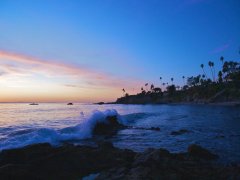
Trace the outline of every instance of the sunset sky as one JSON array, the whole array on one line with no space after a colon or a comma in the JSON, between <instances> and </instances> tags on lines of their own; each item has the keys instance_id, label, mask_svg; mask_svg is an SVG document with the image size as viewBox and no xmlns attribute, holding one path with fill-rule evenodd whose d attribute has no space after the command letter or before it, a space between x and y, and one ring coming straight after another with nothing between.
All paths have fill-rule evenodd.
<instances>
[{"instance_id":1,"label":"sunset sky","mask_svg":"<svg viewBox=\"0 0 240 180\"><path fill-rule=\"evenodd\" d=\"M216 69L220 68L221 63L219 59L222 55L228 60L240 60L240 0L234 0L97 0L0 0L0 102L84 102L113 101L122 95L121 89L125 88L130 94L139 92L144 83L154 84L160 86L159 76L163 77L163 82L169 82L172 76L176 84L182 85L182 77L201 74L200 64L204 63L208 72L207 62L210 60L215 62Z\"/></svg>"}]
</instances>

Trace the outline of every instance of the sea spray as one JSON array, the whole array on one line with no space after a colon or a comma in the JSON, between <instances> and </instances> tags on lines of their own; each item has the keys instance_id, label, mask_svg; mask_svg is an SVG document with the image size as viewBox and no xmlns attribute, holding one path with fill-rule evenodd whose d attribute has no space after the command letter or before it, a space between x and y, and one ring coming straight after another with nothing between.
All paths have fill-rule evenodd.
<instances>
[{"instance_id":1,"label":"sea spray","mask_svg":"<svg viewBox=\"0 0 240 180\"><path fill-rule=\"evenodd\" d=\"M107 117L110 116L116 116L119 123L121 123L122 119L121 117L116 110L112 109L108 109L104 111L99 111L97 110L93 111L92 115L82 123L72 127L68 127L60 130L56 130L49 128L45 128L35 129L34 131L30 131L29 133L17 135L12 137L10 137L0 142L0 151L4 149L20 148L21 147L32 144L41 143L45 143L45 142L49 143L53 145L57 145L63 141L70 140L78 140L90 138L93 136L93 130L97 123L108 123L107 121Z\"/></svg>"}]
</instances>

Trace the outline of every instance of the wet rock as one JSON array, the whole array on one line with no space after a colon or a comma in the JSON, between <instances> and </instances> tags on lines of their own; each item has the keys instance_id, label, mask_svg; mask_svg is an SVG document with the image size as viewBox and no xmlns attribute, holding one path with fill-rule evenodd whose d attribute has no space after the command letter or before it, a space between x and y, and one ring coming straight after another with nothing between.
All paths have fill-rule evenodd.
<instances>
[{"instance_id":1,"label":"wet rock","mask_svg":"<svg viewBox=\"0 0 240 180\"><path fill-rule=\"evenodd\" d=\"M210 152L209 150L205 149L198 145L194 144L193 144L188 147L188 151L189 155L200 158L208 160L213 160L218 158L218 156Z\"/></svg>"},{"instance_id":2,"label":"wet rock","mask_svg":"<svg viewBox=\"0 0 240 180\"><path fill-rule=\"evenodd\" d=\"M111 179L128 179L126 180L135 179L226 179L231 178L235 179L239 177L240 173L239 169L235 168L226 168L222 166L217 166L208 161L201 162L196 158L190 158L188 153L181 153L177 154L171 153L164 149L148 149L142 153L138 153L135 157L131 166L118 168L114 167L108 170L102 171L99 176L96 177L96 180Z\"/></svg>"},{"instance_id":3,"label":"wet rock","mask_svg":"<svg viewBox=\"0 0 240 180\"><path fill-rule=\"evenodd\" d=\"M114 148L113 144L111 142L105 141L102 141L98 142L98 147L101 148L106 149L110 149Z\"/></svg>"},{"instance_id":4,"label":"wet rock","mask_svg":"<svg viewBox=\"0 0 240 180\"><path fill-rule=\"evenodd\" d=\"M160 128L158 127L151 127L150 130L159 131L160 131Z\"/></svg>"},{"instance_id":5,"label":"wet rock","mask_svg":"<svg viewBox=\"0 0 240 180\"><path fill-rule=\"evenodd\" d=\"M157 161L161 161L164 158L169 156L170 155L169 151L168 151L165 149L153 149L151 148L146 150L142 153L140 153L136 155L135 160L133 164L133 166L137 166L142 165L147 166L147 165Z\"/></svg>"},{"instance_id":6,"label":"wet rock","mask_svg":"<svg viewBox=\"0 0 240 180\"><path fill-rule=\"evenodd\" d=\"M160 131L160 128L158 127L152 127L148 128L144 127L136 127L128 126L127 128L133 129L144 130L149 130L156 131Z\"/></svg>"},{"instance_id":7,"label":"wet rock","mask_svg":"<svg viewBox=\"0 0 240 180\"><path fill-rule=\"evenodd\" d=\"M97 148L85 146L70 146L70 145L58 147L53 147L48 144L41 144L29 146L20 149L10 150L6 150L0 154L0 179L67 179L80 179L88 174L100 172L107 169L114 167L128 166L134 158L136 153L130 150L124 150L115 148L109 144L104 144L103 142L101 148Z\"/></svg>"},{"instance_id":8,"label":"wet rock","mask_svg":"<svg viewBox=\"0 0 240 180\"><path fill-rule=\"evenodd\" d=\"M96 180L107 179L158 179L240 179L240 168L238 164L233 164L229 166L218 164L214 161L208 161L217 156L198 145L190 145L187 153L171 153L165 149L148 149L142 153L138 153L125 149L119 149L115 147L109 142L99 142L97 147L66 145L59 147L53 147L47 143L28 146L20 149L6 150L0 153L0 179L59 179L63 180L89 178L95 178Z\"/></svg>"},{"instance_id":9,"label":"wet rock","mask_svg":"<svg viewBox=\"0 0 240 180\"><path fill-rule=\"evenodd\" d=\"M222 138L226 138L225 137L224 135L218 135L214 138L220 138L218 139Z\"/></svg>"},{"instance_id":10,"label":"wet rock","mask_svg":"<svg viewBox=\"0 0 240 180\"><path fill-rule=\"evenodd\" d=\"M125 127L126 126L124 126L117 121L117 116L109 116L107 117L106 118L107 122L98 122L94 128L93 130L93 134L96 135L113 135L117 133L118 131L119 130Z\"/></svg>"},{"instance_id":11,"label":"wet rock","mask_svg":"<svg viewBox=\"0 0 240 180\"><path fill-rule=\"evenodd\" d=\"M178 135L181 135L186 133L190 133L191 131L184 129L182 129L178 131L173 131L172 130L171 135L176 135L174 136Z\"/></svg>"}]
</instances>

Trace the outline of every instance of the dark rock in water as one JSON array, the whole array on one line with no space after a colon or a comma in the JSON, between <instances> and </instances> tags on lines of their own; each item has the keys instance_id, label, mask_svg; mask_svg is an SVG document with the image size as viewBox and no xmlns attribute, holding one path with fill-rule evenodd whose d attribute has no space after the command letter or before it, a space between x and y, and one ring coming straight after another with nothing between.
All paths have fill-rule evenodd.
<instances>
[{"instance_id":1,"label":"dark rock in water","mask_svg":"<svg viewBox=\"0 0 240 180\"><path fill-rule=\"evenodd\" d=\"M204 159L209 160L213 160L218 158L218 156L212 153L206 149L205 149L200 146L195 144L193 144L188 147L188 151L189 155Z\"/></svg>"},{"instance_id":2,"label":"dark rock in water","mask_svg":"<svg viewBox=\"0 0 240 180\"><path fill-rule=\"evenodd\" d=\"M190 133L191 131L184 129L182 129L178 131L173 131L172 130L171 135L181 135L186 133Z\"/></svg>"},{"instance_id":3,"label":"dark rock in water","mask_svg":"<svg viewBox=\"0 0 240 180\"><path fill-rule=\"evenodd\" d=\"M106 103L103 102L99 102L95 104L102 105Z\"/></svg>"},{"instance_id":4,"label":"dark rock in water","mask_svg":"<svg viewBox=\"0 0 240 180\"><path fill-rule=\"evenodd\" d=\"M117 131L123 128L124 128L124 126L118 122L117 117L118 116L109 116L107 117L106 118L107 122L98 122L94 128L93 130L93 134L96 135L113 135L117 133Z\"/></svg>"},{"instance_id":5,"label":"dark rock in water","mask_svg":"<svg viewBox=\"0 0 240 180\"><path fill-rule=\"evenodd\" d=\"M214 138L225 138L225 136L223 135L218 135Z\"/></svg>"},{"instance_id":6,"label":"dark rock in water","mask_svg":"<svg viewBox=\"0 0 240 180\"><path fill-rule=\"evenodd\" d=\"M66 105L73 105L73 103L69 103Z\"/></svg>"},{"instance_id":7,"label":"dark rock in water","mask_svg":"<svg viewBox=\"0 0 240 180\"><path fill-rule=\"evenodd\" d=\"M150 130L159 131L160 131L160 128L158 127L151 127Z\"/></svg>"},{"instance_id":8,"label":"dark rock in water","mask_svg":"<svg viewBox=\"0 0 240 180\"><path fill-rule=\"evenodd\" d=\"M28 105L39 105L36 103L31 103Z\"/></svg>"},{"instance_id":9,"label":"dark rock in water","mask_svg":"<svg viewBox=\"0 0 240 180\"><path fill-rule=\"evenodd\" d=\"M158 127L153 127L149 128L143 127L136 127L128 126L127 128L135 129L142 130L149 130L156 131L160 131L160 128Z\"/></svg>"}]
</instances>

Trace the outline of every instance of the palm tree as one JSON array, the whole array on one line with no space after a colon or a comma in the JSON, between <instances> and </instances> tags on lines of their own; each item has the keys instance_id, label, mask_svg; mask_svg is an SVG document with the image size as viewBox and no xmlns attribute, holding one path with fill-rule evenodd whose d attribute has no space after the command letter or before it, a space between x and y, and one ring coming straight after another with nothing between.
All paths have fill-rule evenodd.
<instances>
[{"instance_id":1,"label":"palm tree","mask_svg":"<svg viewBox=\"0 0 240 180\"><path fill-rule=\"evenodd\" d=\"M162 83L163 89L165 88L165 84L167 83Z\"/></svg>"},{"instance_id":2,"label":"palm tree","mask_svg":"<svg viewBox=\"0 0 240 180\"><path fill-rule=\"evenodd\" d=\"M215 69L214 62L212 62L213 71L214 73L213 75L214 79L214 83L216 79L215 76L216 72L215 74Z\"/></svg>"},{"instance_id":3,"label":"palm tree","mask_svg":"<svg viewBox=\"0 0 240 180\"><path fill-rule=\"evenodd\" d=\"M204 64L201 64L200 67L202 68L203 72L203 73L207 79L207 77L204 69Z\"/></svg>"},{"instance_id":4,"label":"palm tree","mask_svg":"<svg viewBox=\"0 0 240 180\"><path fill-rule=\"evenodd\" d=\"M153 92L154 88L154 86L155 85L151 84L150 88Z\"/></svg>"},{"instance_id":5,"label":"palm tree","mask_svg":"<svg viewBox=\"0 0 240 180\"><path fill-rule=\"evenodd\" d=\"M224 64L224 57L222 55L220 58L221 63L222 61L222 67Z\"/></svg>"},{"instance_id":6,"label":"palm tree","mask_svg":"<svg viewBox=\"0 0 240 180\"><path fill-rule=\"evenodd\" d=\"M185 84L185 76L182 76L183 82L183 87Z\"/></svg>"},{"instance_id":7,"label":"palm tree","mask_svg":"<svg viewBox=\"0 0 240 180\"><path fill-rule=\"evenodd\" d=\"M212 78L214 82L215 80L212 67L214 66L214 63L210 61L209 60L208 64L210 68L212 74Z\"/></svg>"},{"instance_id":8,"label":"palm tree","mask_svg":"<svg viewBox=\"0 0 240 180\"><path fill-rule=\"evenodd\" d=\"M124 87L122 90L123 92L123 97L125 93L125 91Z\"/></svg>"},{"instance_id":9,"label":"palm tree","mask_svg":"<svg viewBox=\"0 0 240 180\"><path fill-rule=\"evenodd\" d=\"M171 78L172 84L173 86L173 82L174 78Z\"/></svg>"},{"instance_id":10,"label":"palm tree","mask_svg":"<svg viewBox=\"0 0 240 180\"><path fill-rule=\"evenodd\" d=\"M220 83L224 82L223 81L222 75L223 77L222 71L219 71L218 76L218 82Z\"/></svg>"},{"instance_id":11,"label":"palm tree","mask_svg":"<svg viewBox=\"0 0 240 180\"><path fill-rule=\"evenodd\" d=\"M145 85L146 87L147 92L148 91L148 87L147 89L148 83L146 83Z\"/></svg>"}]
</instances>

